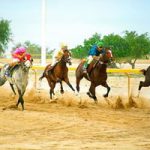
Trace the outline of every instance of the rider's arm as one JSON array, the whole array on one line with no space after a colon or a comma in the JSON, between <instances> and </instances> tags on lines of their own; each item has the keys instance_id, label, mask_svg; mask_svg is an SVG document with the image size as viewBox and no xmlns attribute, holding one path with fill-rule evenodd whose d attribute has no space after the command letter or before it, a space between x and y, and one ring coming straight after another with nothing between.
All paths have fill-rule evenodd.
<instances>
[{"instance_id":1,"label":"rider's arm","mask_svg":"<svg viewBox=\"0 0 150 150\"><path fill-rule=\"evenodd\" d=\"M56 57L54 58L58 60L58 61L62 58L63 54L63 52L61 50L56 52L54 57Z\"/></svg>"}]
</instances>

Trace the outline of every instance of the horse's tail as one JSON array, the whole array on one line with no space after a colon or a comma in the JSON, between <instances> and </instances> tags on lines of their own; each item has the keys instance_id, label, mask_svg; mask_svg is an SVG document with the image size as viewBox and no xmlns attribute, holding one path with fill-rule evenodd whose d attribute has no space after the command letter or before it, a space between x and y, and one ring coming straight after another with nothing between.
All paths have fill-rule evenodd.
<instances>
[{"instance_id":1,"label":"horse's tail","mask_svg":"<svg viewBox=\"0 0 150 150\"><path fill-rule=\"evenodd\" d=\"M45 76L45 70L42 75L39 79L41 81Z\"/></svg>"}]
</instances>

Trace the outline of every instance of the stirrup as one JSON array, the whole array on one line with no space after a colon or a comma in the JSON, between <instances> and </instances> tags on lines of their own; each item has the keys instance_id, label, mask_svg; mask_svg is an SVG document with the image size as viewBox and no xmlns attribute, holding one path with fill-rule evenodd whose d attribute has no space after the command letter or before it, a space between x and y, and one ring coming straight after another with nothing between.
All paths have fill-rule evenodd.
<instances>
[{"instance_id":1,"label":"stirrup","mask_svg":"<svg viewBox=\"0 0 150 150\"><path fill-rule=\"evenodd\" d=\"M83 70L83 74L87 74L87 70Z\"/></svg>"},{"instance_id":2,"label":"stirrup","mask_svg":"<svg viewBox=\"0 0 150 150\"><path fill-rule=\"evenodd\" d=\"M9 71L6 71L5 74L6 77L11 77L11 75Z\"/></svg>"},{"instance_id":3,"label":"stirrup","mask_svg":"<svg viewBox=\"0 0 150 150\"><path fill-rule=\"evenodd\" d=\"M88 79L90 80L90 77L88 71L86 74Z\"/></svg>"},{"instance_id":4,"label":"stirrup","mask_svg":"<svg viewBox=\"0 0 150 150\"><path fill-rule=\"evenodd\" d=\"M86 74L87 74L87 69L85 68L83 68L83 73Z\"/></svg>"}]
</instances>

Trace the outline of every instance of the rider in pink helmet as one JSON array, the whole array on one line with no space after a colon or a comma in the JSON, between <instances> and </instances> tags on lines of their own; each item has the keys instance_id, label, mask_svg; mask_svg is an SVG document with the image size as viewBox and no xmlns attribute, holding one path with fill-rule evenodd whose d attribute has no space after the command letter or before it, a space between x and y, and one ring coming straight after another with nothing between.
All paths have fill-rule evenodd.
<instances>
[{"instance_id":1,"label":"rider in pink helmet","mask_svg":"<svg viewBox=\"0 0 150 150\"><path fill-rule=\"evenodd\" d=\"M16 48L16 50L12 53L13 61L14 62L23 62L24 58L26 54L26 48L22 47L18 47L20 48Z\"/></svg>"},{"instance_id":2,"label":"rider in pink helmet","mask_svg":"<svg viewBox=\"0 0 150 150\"><path fill-rule=\"evenodd\" d=\"M26 48L24 47L19 47L15 49L16 50L12 52L12 56L13 60L10 64L9 63L7 68L6 69L6 73L5 71L6 76L10 76L10 71L9 70L19 63L22 62L24 62L28 60L31 60L31 55L26 53Z\"/></svg>"}]
</instances>

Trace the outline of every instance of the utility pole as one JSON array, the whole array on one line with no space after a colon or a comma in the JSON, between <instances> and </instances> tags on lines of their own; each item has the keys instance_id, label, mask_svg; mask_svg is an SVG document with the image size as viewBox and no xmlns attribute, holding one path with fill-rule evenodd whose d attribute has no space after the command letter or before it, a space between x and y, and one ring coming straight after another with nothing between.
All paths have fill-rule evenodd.
<instances>
[{"instance_id":1,"label":"utility pole","mask_svg":"<svg viewBox=\"0 0 150 150\"><path fill-rule=\"evenodd\" d=\"M46 65L46 0L40 0L42 1L42 5L41 20L41 65L44 66Z\"/></svg>"}]
</instances>

